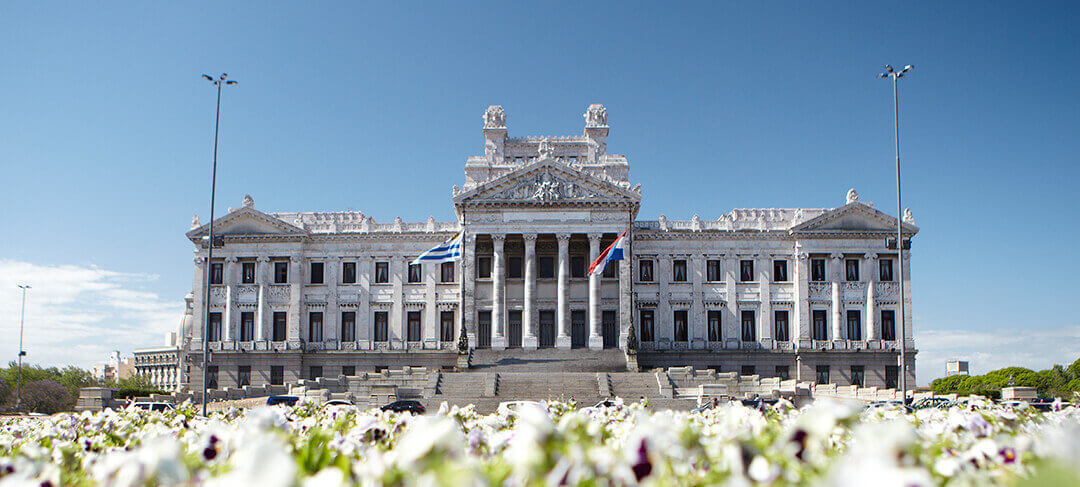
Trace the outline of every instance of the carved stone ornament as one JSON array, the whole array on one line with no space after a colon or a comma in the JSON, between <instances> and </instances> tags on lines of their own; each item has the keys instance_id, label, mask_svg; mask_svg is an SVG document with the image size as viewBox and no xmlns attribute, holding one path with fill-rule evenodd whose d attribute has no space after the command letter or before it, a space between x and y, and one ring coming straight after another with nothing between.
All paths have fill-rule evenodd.
<instances>
[{"instance_id":1,"label":"carved stone ornament","mask_svg":"<svg viewBox=\"0 0 1080 487\"><path fill-rule=\"evenodd\" d=\"M607 117L606 108L601 104L591 104L587 109L584 115L586 123L586 127L607 127Z\"/></svg>"},{"instance_id":2,"label":"carved stone ornament","mask_svg":"<svg viewBox=\"0 0 1080 487\"><path fill-rule=\"evenodd\" d=\"M493 105L488 107L483 116L484 124L484 128L506 128L506 116L503 108L499 105Z\"/></svg>"},{"instance_id":3,"label":"carved stone ornament","mask_svg":"<svg viewBox=\"0 0 1080 487\"><path fill-rule=\"evenodd\" d=\"M251 195L247 194L243 197L242 202L242 207L247 208L253 208L254 206L254 201Z\"/></svg>"},{"instance_id":4,"label":"carved stone ornament","mask_svg":"<svg viewBox=\"0 0 1080 487\"><path fill-rule=\"evenodd\" d=\"M914 225L914 220L912 212L910 208L906 208L903 213L902 221L907 224Z\"/></svg>"},{"instance_id":5,"label":"carved stone ornament","mask_svg":"<svg viewBox=\"0 0 1080 487\"><path fill-rule=\"evenodd\" d=\"M846 204L850 204L859 200L859 196L855 188L851 188L847 193L846 198Z\"/></svg>"},{"instance_id":6,"label":"carved stone ornament","mask_svg":"<svg viewBox=\"0 0 1080 487\"><path fill-rule=\"evenodd\" d=\"M668 229L666 216L664 215L660 215L658 219L658 224L661 231L667 231Z\"/></svg>"},{"instance_id":7,"label":"carved stone ornament","mask_svg":"<svg viewBox=\"0 0 1080 487\"><path fill-rule=\"evenodd\" d=\"M195 229L200 227L201 225L199 216L197 215L198 214L194 215L191 221L191 229Z\"/></svg>"},{"instance_id":8,"label":"carved stone ornament","mask_svg":"<svg viewBox=\"0 0 1080 487\"><path fill-rule=\"evenodd\" d=\"M540 159L548 159L554 157L555 147L553 143L548 138L544 138L544 139L540 141L538 148L538 152Z\"/></svg>"},{"instance_id":9,"label":"carved stone ornament","mask_svg":"<svg viewBox=\"0 0 1080 487\"><path fill-rule=\"evenodd\" d=\"M491 197L495 199L518 200L534 200L542 202L550 202L567 199L589 199L601 196L594 191L590 190L575 182L561 180L548 168L528 180L521 182L510 188L497 193Z\"/></svg>"}]
</instances>

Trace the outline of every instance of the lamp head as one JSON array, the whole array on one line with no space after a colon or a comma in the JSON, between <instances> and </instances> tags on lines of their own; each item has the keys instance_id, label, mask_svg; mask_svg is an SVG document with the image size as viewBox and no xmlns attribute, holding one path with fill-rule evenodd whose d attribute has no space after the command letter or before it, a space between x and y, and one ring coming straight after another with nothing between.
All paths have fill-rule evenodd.
<instances>
[{"instance_id":1,"label":"lamp head","mask_svg":"<svg viewBox=\"0 0 1080 487\"><path fill-rule=\"evenodd\" d=\"M210 76L206 74L202 74L202 77L206 79L206 80L213 81L213 78Z\"/></svg>"},{"instance_id":2,"label":"lamp head","mask_svg":"<svg viewBox=\"0 0 1080 487\"><path fill-rule=\"evenodd\" d=\"M890 74L894 72L894 69L890 66L892 65L886 65L885 68L886 72Z\"/></svg>"},{"instance_id":3,"label":"lamp head","mask_svg":"<svg viewBox=\"0 0 1080 487\"><path fill-rule=\"evenodd\" d=\"M913 69L915 67L912 65L906 65L903 70L902 72L907 72Z\"/></svg>"}]
</instances>

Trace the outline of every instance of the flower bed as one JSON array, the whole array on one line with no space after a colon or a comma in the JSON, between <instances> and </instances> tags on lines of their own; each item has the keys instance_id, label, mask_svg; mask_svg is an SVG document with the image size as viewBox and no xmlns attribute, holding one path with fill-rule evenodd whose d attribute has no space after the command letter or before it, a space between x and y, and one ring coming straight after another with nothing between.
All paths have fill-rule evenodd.
<instances>
[{"instance_id":1,"label":"flower bed","mask_svg":"<svg viewBox=\"0 0 1080 487\"><path fill-rule=\"evenodd\" d=\"M896 410L820 401L800 410L781 405L766 412L733 404L701 413L651 411L638 404L576 410L564 403L530 406L481 416L471 408L446 407L426 416L317 407L313 404L222 412L203 419L188 405L167 414L132 410L57 415L46 418L0 418L0 487L11 485L257 485L263 487L299 485L718 485L1010 485L1023 482L1068 484L1080 481L1080 415L1075 407L1046 413L981 404L946 409L925 409L909 414Z\"/></svg>"}]
</instances>

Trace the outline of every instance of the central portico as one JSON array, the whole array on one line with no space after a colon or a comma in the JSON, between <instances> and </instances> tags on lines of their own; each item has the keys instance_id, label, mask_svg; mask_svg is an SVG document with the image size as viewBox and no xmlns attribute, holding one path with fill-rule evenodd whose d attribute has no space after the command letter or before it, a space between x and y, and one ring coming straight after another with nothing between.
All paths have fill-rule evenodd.
<instances>
[{"instance_id":1,"label":"central portico","mask_svg":"<svg viewBox=\"0 0 1080 487\"><path fill-rule=\"evenodd\" d=\"M508 138L501 107L490 107L485 114L485 155L467 159L465 189L454 188L454 208L466 231L464 257L462 263L463 282L464 324L472 348L617 348L625 345L631 306L629 259L590 277L587 266L633 222L640 205L640 187L631 188L628 179L628 164L624 156L606 154L607 124L603 107L594 104L586 113L586 127L583 136Z\"/></svg>"}]
</instances>

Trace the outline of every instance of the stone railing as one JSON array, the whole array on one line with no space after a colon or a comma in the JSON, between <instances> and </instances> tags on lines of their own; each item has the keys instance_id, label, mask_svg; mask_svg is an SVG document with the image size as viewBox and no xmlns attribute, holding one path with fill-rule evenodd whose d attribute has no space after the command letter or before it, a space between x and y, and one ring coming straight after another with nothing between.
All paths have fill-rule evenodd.
<instances>
[{"instance_id":1,"label":"stone railing","mask_svg":"<svg viewBox=\"0 0 1080 487\"><path fill-rule=\"evenodd\" d=\"M895 282L876 282L874 291L875 299L880 300L898 299L899 293L899 285Z\"/></svg>"},{"instance_id":2,"label":"stone railing","mask_svg":"<svg viewBox=\"0 0 1080 487\"><path fill-rule=\"evenodd\" d=\"M267 297L267 301L273 303L280 303L289 302L291 295L291 289L289 284L272 284L268 286Z\"/></svg>"},{"instance_id":3,"label":"stone railing","mask_svg":"<svg viewBox=\"0 0 1080 487\"><path fill-rule=\"evenodd\" d=\"M827 300L831 299L831 283L825 282L810 282L808 288L809 300Z\"/></svg>"}]
</instances>

